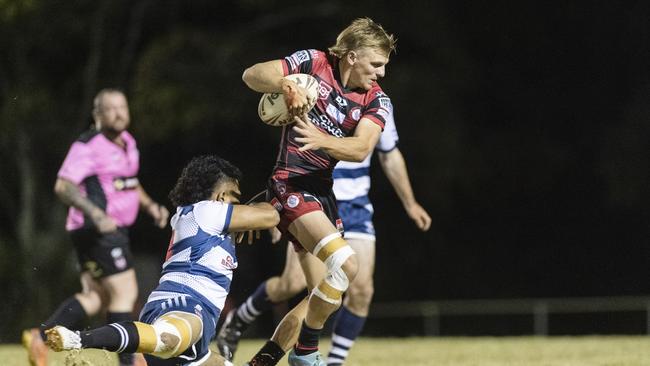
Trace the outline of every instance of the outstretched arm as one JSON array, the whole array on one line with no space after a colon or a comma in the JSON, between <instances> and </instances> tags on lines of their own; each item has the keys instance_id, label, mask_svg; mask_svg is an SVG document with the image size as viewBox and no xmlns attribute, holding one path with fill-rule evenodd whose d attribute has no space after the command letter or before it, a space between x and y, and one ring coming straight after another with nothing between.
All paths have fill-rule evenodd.
<instances>
[{"instance_id":1,"label":"outstretched arm","mask_svg":"<svg viewBox=\"0 0 650 366\"><path fill-rule=\"evenodd\" d=\"M277 210L271 205L265 202L255 202L247 205L233 205L233 209L231 219L229 226L229 231L234 232L269 229L277 225L280 220Z\"/></svg>"},{"instance_id":2,"label":"outstretched arm","mask_svg":"<svg viewBox=\"0 0 650 366\"><path fill-rule=\"evenodd\" d=\"M92 222L100 233L109 233L115 231L117 228L115 221L108 216L105 211L100 208L82 194L77 185L70 181L62 178L57 178L55 185L54 190L59 199L65 204L69 206L72 206L80 210L86 215L91 218Z\"/></svg>"},{"instance_id":3,"label":"outstretched arm","mask_svg":"<svg viewBox=\"0 0 650 366\"><path fill-rule=\"evenodd\" d=\"M404 158L399 149L396 148L386 153L379 153L379 159L382 169L396 192L406 211L409 216L415 223L420 230L425 231L429 229L432 220L426 211L415 199L409 178Z\"/></svg>"}]
</instances>

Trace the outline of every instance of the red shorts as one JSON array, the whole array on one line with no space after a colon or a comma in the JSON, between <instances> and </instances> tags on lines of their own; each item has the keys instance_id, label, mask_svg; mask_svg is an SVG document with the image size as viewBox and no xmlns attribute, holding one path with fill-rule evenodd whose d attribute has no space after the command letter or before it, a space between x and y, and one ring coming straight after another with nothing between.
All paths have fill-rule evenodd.
<instances>
[{"instance_id":1,"label":"red shorts","mask_svg":"<svg viewBox=\"0 0 650 366\"><path fill-rule=\"evenodd\" d=\"M286 180L281 180L276 177L272 177L269 181L267 192L267 201L271 203L280 213L280 222L277 227L286 239L291 241L296 251L304 250L304 248L292 234L288 230L289 225L295 220L301 216L314 211L320 211L324 212L334 226L343 234L343 225L338 213L335 196L330 187L318 187L319 189L309 189L306 187L300 187L290 179Z\"/></svg>"}]
</instances>

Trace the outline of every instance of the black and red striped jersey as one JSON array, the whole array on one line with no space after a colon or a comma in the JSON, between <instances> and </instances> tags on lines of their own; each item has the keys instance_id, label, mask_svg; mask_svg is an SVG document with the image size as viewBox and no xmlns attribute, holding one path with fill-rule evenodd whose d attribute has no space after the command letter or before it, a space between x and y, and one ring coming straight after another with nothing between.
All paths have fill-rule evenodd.
<instances>
[{"instance_id":1,"label":"black and red striped jersey","mask_svg":"<svg viewBox=\"0 0 650 366\"><path fill-rule=\"evenodd\" d=\"M391 109L391 101L376 82L369 91L363 90L349 90L342 86L338 66L339 59L318 50L300 50L282 60L284 75L300 73L309 74L316 78L319 84L318 89L318 99L316 105L308 114L311 122L324 132L339 138L353 135L357 125L362 118L367 118L383 128ZM289 178L301 176L306 176L326 181L331 185L332 171L338 161L323 151L319 150L297 151L302 145L294 140L301 135L292 130L292 125L286 125L283 129L279 152L274 170L275 177Z\"/></svg>"}]
</instances>

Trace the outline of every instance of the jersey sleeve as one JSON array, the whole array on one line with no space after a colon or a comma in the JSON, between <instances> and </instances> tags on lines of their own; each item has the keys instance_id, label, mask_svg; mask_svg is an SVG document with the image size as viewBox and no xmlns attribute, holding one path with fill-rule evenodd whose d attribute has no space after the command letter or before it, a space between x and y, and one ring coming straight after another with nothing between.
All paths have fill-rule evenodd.
<instances>
[{"instance_id":1,"label":"jersey sleeve","mask_svg":"<svg viewBox=\"0 0 650 366\"><path fill-rule=\"evenodd\" d=\"M284 75L295 74L297 73L312 74L314 69L315 63L319 62L320 59L324 59L324 57L320 55L318 51L311 49L309 50L302 50L294 52L293 54L284 58L282 63L283 67Z\"/></svg>"},{"instance_id":2,"label":"jersey sleeve","mask_svg":"<svg viewBox=\"0 0 650 366\"><path fill-rule=\"evenodd\" d=\"M94 160L92 154L92 150L85 143L76 141L78 142L73 143L57 175L57 177L68 180L75 184L79 184L86 178L94 174Z\"/></svg>"},{"instance_id":3,"label":"jersey sleeve","mask_svg":"<svg viewBox=\"0 0 650 366\"><path fill-rule=\"evenodd\" d=\"M373 92L375 97L366 105L363 111L361 118L367 118L369 119L384 129L386 124L387 120L392 112L392 104L390 98L384 93L380 89Z\"/></svg>"},{"instance_id":4,"label":"jersey sleeve","mask_svg":"<svg viewBox=\"0 0 650 366\"><path fill-rule=\"evenodd\" d=\"M391 108L385 122L384 130L381 135L376 147L376 150L386 153L396 148L398 143L399 139L395 124L394 117L393 109Z\"/></svg>"},{"instance_id":5,"label":"jersey sleeve","mask_svg":"<svg viewBox=\"0 0 650 366\"><path fill-rule=\"evenodd\" d=\"M218 201L204 201L195 205L194 210L194 216L197 223L202 230L211 235L218 235L226 233L228 229L232 215L233 205Z\"/></svg>"}]
</instances>

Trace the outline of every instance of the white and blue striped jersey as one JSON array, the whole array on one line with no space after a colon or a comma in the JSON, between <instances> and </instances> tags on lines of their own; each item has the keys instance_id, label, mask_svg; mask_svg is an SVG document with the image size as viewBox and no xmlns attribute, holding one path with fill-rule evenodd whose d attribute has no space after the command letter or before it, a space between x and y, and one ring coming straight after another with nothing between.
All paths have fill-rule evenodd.
<instances>
[{"instance_id":1,"label":"white and blue striped jersey","mask_svg":"<svg viewBox=\"0 0 650 366\"><path fill-rule=\"evenodd\" d=\"M375 240L375 230L372 222L373 208L368 196L371 184L370 177L370 166L373 153L370 153L363 162L352 162L340 161L335 167L333 174L334 181L333 190L336 197L339 214L343 222L346 238L354 238ZM395 124L392 105L384 129L374 150L382 152L388 152L396 148L399 139Z\"/></svg>"},{"instance_id":2,"label":"white and blue striped jersey","mask_svg":"<svg viewBox=\"0 0 650 366\"><path fill-rule=\"evenodd\" d=\"M179 207L171 220L172 236L165 261L163 265L158 287L149 295L148 302L174 298L180 295L189 295L198 299L217 317L223 308L230 286L234 270L237 266L234 241L228 231L233 205L218 201L202 201L191 205Z\"/></svg>"}]
</instances>

